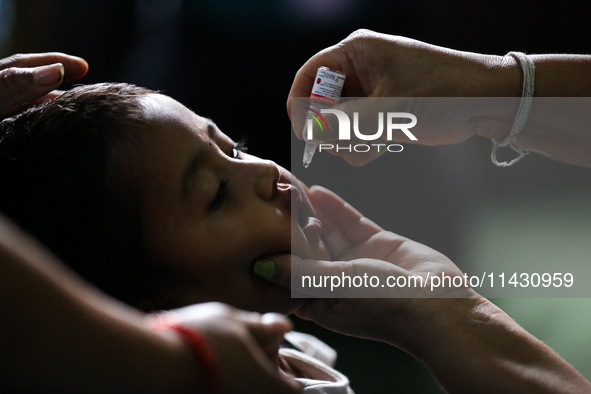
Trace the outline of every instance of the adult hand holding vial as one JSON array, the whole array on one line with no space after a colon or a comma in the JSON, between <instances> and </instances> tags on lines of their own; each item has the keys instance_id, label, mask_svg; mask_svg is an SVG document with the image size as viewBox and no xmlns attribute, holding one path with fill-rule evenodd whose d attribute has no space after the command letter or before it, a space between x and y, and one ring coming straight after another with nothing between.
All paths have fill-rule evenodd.
<instances>
[{"instance_id":1,"label":"adult hand holding vial","mask_svg":"<svg viewBox=\"0 0 591 394\"><path fill-rule=\"evenodd\" d=\"M318 69L310 97L310 106L305 108L307 112L306 122L302 133L306 142L306 145L303 158L303 167L308 168L311 162L317 147L321 141L318 137L318 132L314 135L314 120L320 128L320 132L328 132L328 128L321 113L322 109L329 108L338 104L345 79L345 74L336 70L332 70L327 67L320 67Z\"/></svg>"},{"instance_id":2,"label":"adult hand holding vial","mask_svg":"<svg viewBox=\"0 0 591 394\"><path fill-rule=\"evenodd\" d=\"M322 66L341 71L347 75L347 83L343 88L342 97L354 97L362 99L338 105L335 109L340 109L353 119L352 112L359 112L361 119L366 98L474 98L517 98L516 105L502 105L502 111L491 111L480 106L467 107L465 111L444 119L447 123L441 123L440 110L434 117L431 111L422 113L404 108L418 117L418 125L412 130L419 144L431 146L461 143L475 134L498 141L504 141L510 133L523 89L524 74L519 60L513 55L500 56L453 50L404 37L382 34L367 30L358 30L337 44L319 52L307 61L296 74L287 100L287 110L298 138L304 139L300 108L292 108L294 99L310 96L318 68ZM556 160L591 168L586 137L587 113L584 109L551 113L536 103L532 108L526 124L517 141L524 149L542 152ZM580 97L591 96L591 55L551 55L528 55L535 66L535 97ZM380 155L340 152L328 151L341 156L352 165L365 165ZM404 136L394 142L410 142ZM553 139L547 139L548 132L552 133Z\"/></svg>"}]
</instances>

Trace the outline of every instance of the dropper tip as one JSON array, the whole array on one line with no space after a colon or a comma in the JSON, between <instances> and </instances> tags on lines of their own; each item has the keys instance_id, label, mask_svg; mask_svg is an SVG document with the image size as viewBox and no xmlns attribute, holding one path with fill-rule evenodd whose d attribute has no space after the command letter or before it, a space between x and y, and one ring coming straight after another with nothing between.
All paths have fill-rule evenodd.
<instances>
[{"instance_id":1,"label":"dropper tip","mask_svg":"<svg viewBox=\"0 0 591 394\"><path fill-rule=\"evenodd\" d=\"M308 142L307 141L306 146L304 151L303 160L302 160L304 168L308 168L311 162L317 147L317 145Z\"/></svg>"}]
</instances>

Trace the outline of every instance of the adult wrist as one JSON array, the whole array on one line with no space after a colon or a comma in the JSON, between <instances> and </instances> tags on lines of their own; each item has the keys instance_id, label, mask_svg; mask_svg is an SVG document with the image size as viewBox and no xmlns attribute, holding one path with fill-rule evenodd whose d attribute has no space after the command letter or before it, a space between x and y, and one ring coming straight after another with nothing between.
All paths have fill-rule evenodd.
<instances>
[{"instance_id":1,"label":"adult wrist","mask_svg":"<svg viewBox=\"0 0 591 394\"><path fill-rule=\"evenodd\" d=\"M502 56L492 55L488 55L490 59L490 70L487 77L489 94L483 94L483 97L521 97L522 93L523 75L521 66L518 60L514 56L508 55Z\"/></svg>"},{"instance_id":2,"label":"adult wrist","mask_svg":"<svg viewBox=\"0 0 591 394\"><path fill-rule=\"evenodd\" d=\"M143 322L152 332L163 339L170 354L171 361L170 366L171 371L167 373L169 379L167 392L187 392L201 392L209 394L218 392L217 367L211 345L201 332L176 323L174 319L169 319L170 313L162 314L148 314Z\"/></svg>"},{"instance_id":3,"label":"adult wrist","mask_svg":"<svg viewBox=\"0 0 591 394\"><path fill-rule=\"evenodd\" d=\"M488 91L482 93L481 97L515 98L513 99L502 99L496 104L491 100L479 100L472 118L475 134L488 139L493 139L497 141L503 141L509 134L518 111L523 89L523 72L519 60L510 55L502 56L494 56L490 55L489 60L490 66L486 73L483 77L485 81L484 85Z\"/></svg>"},{"instance_id":4,"label":"adult wrist","mask_svg":"<svg viewBox=\"0 0 591 394\"><path fill-rule=\"evenodd\" d=\"M449 62L448 70L445 72L451 76L457 88L451 92L453 96L464 97L521 97L521 89L522 75L519 63L513 57L509 56L490 55L471 52L459 51L454 51L453 57L455 60Z\"/></svg>"},{"instance_id":5,"label":"adult wrist","mask_svg":"<svg viewBox=\"0 0 591 394\"><path fill-rule=\"evenodd\" d=\"M198 392L203 389L204 383L204 376L200 369L201 365L195 357L192 349L182 337L172 330L167 330L163 331L157 331L153 333L159 336L165 343L170 353L170 365L172 372L167 373L169 382L167 384L167 392L177 392L174 388L181 392L191 393Z\"/></svg>"},{"instance_id":6,"label":"adult wrist","mask_svg":"<svg viewBox=\"0 0 591 394\"><path fill-rule=\"evenodd\" d=\"M397 316L397 325L402 323L401 334L395 341L385 341L390 344L399 347L423 362L427 365L433 354L437 354L442 345L447 343L461 331L462 327L483 318L487 311L486 307L490 302L469 289L473 296L468 298L444 298L414 299L406 313L402 313Z\"/></svg>"}]
</instances>

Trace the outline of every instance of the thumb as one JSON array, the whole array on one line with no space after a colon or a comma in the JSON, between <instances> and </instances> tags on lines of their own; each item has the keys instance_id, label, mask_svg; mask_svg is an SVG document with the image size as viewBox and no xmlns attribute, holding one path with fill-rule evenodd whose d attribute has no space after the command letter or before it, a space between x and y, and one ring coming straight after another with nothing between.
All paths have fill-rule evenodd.
<instances>
[{"instance_id":1,"label":"thumb","mask_svg":"<svg viewBox=\"0 0 591 394\"><path fill-rule=\"evenodd\" d=\"M60 85L64 76L64 66L60 63L31 68L24 68L12 67L0 70L0 111L9 108L16 104L21 104L36 99L45 95Z\"/></svg>"},{"instance_id":2,"label":"thumb","mask_svg":"<svg viewBox=\"0 0 591 394\"><path fill-rule=\"evenodd\" d=\"M328 261L303 259L295 255L284 253L263 256L256 261L254 267L254 274L270 281L282 287L292 289L292 298L297 297L308 297L312 294L305 293L295 289L300 288L299 277L314 275L320 272L324 273L332 268L336 263Z\"/></svg>"},{"instance_id":3,"label":"thumb","mask_svg":"<svg viewBox=\"0 0 591 394\"><path fill-rule=\"evenodd\" d=\"M270 281L283 287L290 288L292 292L292 298L322 298L326 299L347 298L404 298L421 296L421 292L424 287L397 287L390 284L399 276L410 277L411 273L407 270L387 261L371 258L360 258L348 261L330 261L303 259L295 255L283 254L267 255L258 261L264 260L266 265L273 265L273 271L266 276L259 275Z\"/></svg>"},{"instance_id":4,"label":"thumb","mask_svg":"<svg viewBox=\"0 0 591 394\"><path fill-rule=\"evenodd\" d=\"M279 254L267 255L257 259L254 265L254 274L280 286L286 288L291 288L292 274L292 267L297 271L295 276L297 277L299 271L305 262L300 257L285 253Z\"/></svg>"}]
</instances>

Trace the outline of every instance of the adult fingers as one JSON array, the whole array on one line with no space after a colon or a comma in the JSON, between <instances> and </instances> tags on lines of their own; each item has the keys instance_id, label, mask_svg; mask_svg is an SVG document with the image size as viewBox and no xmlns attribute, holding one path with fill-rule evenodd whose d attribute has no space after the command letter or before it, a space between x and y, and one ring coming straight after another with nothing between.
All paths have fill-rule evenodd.
<instances>
[{"instance_id":1,"label":"adult fingers","mask_svg":"<svg viewBox=\"0 0 591 394\"><path fill-rule=\"evenodd\" d=\"M254 274L260 276L282 287L289 288L297 284L292 282L292 278L296 279L302 276L306 276L318 274L318 272L332 267L339 264L339 262L333 262L318 260L313 260L303 259L298 256L284 253L282 254L275 254L264 256L255 263Z\"/></svg>"},{"instance_id":2,"label":"adult fingers","mask_svg":"<svg viewBox=\"0 0 591 394\"><path fill-rule=\"evenodd\" d=\"M218 321L239 322L240 325L244 325L250 334L256 341L259 346L263 349L269 358L274 360L277 354L279 344L282 340L285 333L291 330L292 326L288 319L280 314L272 313L262 315L258 313L241 310L222 303L207 303L188 306L172 311L172 317L177 321L184 324L193 324L202 325L205 320L210 319L210 322Z\"/></svg>"},{"instance_id":3,"label":"adult fingers","mask_svg":"<svg viewBox=\"0 0 591 394\"><path fill-rule=\"evenodd\" d=\"M291 330L292 326L288 319L284 316L276 313L269 313L262 315L255 313L250 313L251 317L245 317L245 321L247 325L247 329L260 347L270 360L276 360L280 344L283 340L284 334Z\"/></svg>"},{"instance_id":4,"label":"adult fingers","mask_svg":"<svg viewBox=\"0 0 591 394\"><path fill-rule=\"evenodd\" d=\"M261 315L257 313L240 310L221 303L207 303L188 306L174 310L164 315L166 319L178 324L198 329L208 338L215 351L220 377L221 388L220 393L301 393L300 385L279 373L275 363L270 361L276 359L278 351L278 344L289 325L283 318L277 315Z\"/></svg>"},{"instance_id":5,"label":"adult fingers","mask_svg":"<svg viewBox=\"0 0 591 394\"><path fill-rule=\"evenodd\" d=\"M346 114L349 120L353 120L355 111L362 114L362 122L359 122L362 130L370 122L365 120L364 116L368 108L375 110L375 108L365 102L365 99L354 100L349 99L334 107L321 110L323 117L323 122L326 122L327 130L325 131L320 127L316 129L316 123L313 123L313 131L315 139L329 143L338 139L339 135L339 123L338 119L343 116L338 112L337 113L325 112L328 110L336 110ZM309 97L311 88L315 82L314 77L316 71L314 71L307 90L307 96L302 97L296 96L288 98L288 114L291 120L293 131L299 139L303 139L303 134L305 131L305 122L309 111L307 108L311 103ZM367 117L368 121L371 118ZM372 123L377 123L377 120Z\"/></svg>"},{"instance_id":6,"label":"adult fingers","mask_svg":"<svg viewBox=\"0 0 591 394\"><path fill-rule=\"evenodd\" d=\"M273 276L264 276L264 278L278 285L292 290L292 297L296 293L297 297L304 298L310 298L314 297L327 298L371 297L376 298L408 296L410 295L402 289L392 289L385 286L388 276L408 276L410 272L395 265L381 260L369 258L362 258L349 261L330 261L303 259L295 255L283 254L265 256L266 261L273 261L275 267ZM361 284L351 285L353 278L357 281L362 280ZM372 276L376 276L372 283L368 281Z\"/></svg>"},{"instance_id":7,"label":"adult fingers","mask_svg":"<svg viewBox=\"0 0 591 394\"><path fill-rule=\"evenodd\" d=\"M342 233L351 243L356 244L365 240L377 233L384 230L382 228L364 216L340 197L333 192L321 186L315 186L310 189L309 196L315 207L322 211L325 216L330 219L331 223L342 232Z\"/></svg>"},{"instance_id":8,"label":"adult fingers","mask_svg":"<svg viewBox=\"0 0 591 394\"><path fill-rule=\"evenodd\" d=\"M13 67L20 68L33 68L46 65L61 63L64 68L64 81L76 80L81 78L88 72L88 63L82 58L57 52L51 52L49 53L27 54L17 54L0 60L0 70L2 70Z\"/></svg>"},{"instance_id":9,"label":"adult fingers","mask_svg":"<svg viewBox=\"0 0 591 394\"><path fill-rule=\"evenodd\" d=\"M324 66L334 69L342 69L342 65L347 61L345 53L340 47L338 44L325 49L319 52L307 61L297 72L293 82L288 96L287 105L287 111L291 120L292 115L291 106L292 98L298 97L307 98L310 96L316 74L319 67Z\"/></svg>"},{"instance_id":10,"label":"adult fingers","mask_svg":"<svg viewBox=\"0 0 591 394\"><path fill-rule=\"evenodd\" d=\"M0 119L5 119L3 118L9 117L22 112L32 106L41 104L44 102L59 96L65 91L58 90L54 90L41 97L22 104L17 104L0 112Z\"/></svg>"},{"instance_id":11,"label":"adult fingers","mask_svg":"<svg viewBox=\"0 0 591 394\"><path fill-rule=\"evenodd\" d=\"M354 245L343 233L339 227L324 213L320 207L315 206L316 216L322 223L322 232L321 236L333 259L336 260L341 260L340 256Z\"/></svg>"},{"instance_id":12,"label":"adult fingers","mask_svg":"<svg viewBox=\"0 0 591 394\"><path fill-rule=\"evenodd\" d=\"M255 262L254 269L254 274L285 288L291 288L291 277L292 273L291 269L292 265L292 259L296 260L295 264L297 265L301 264L302 259L294 255L285 253L283 254L276 254L264 256L260 258Z\"/></svg>"},{"instance_id":13,"label":"adult fingers","mask_svg":"<svg viewBox=\"0 0 591 394\"><path fill-rule=\"evenodd\" d=\"M269 356L249 335L241 338L211 335L218 358L218 362L222 384L222 393L255 393L259 394L264 393L274 394L279 393L295 394L301 392L301 385L297 382L280 373L277 367L277 363L269 360Z\"/></svg>"},{"instance_id":14,"label":"adult fingers","mask_svg":"<svg viewBox=\"0 0 591 394\"><path fill-rule=\"evenodd\" d=\"M328 299L312 299L295 312L296 316L306 320L310 320L327 329L347 335L376 340L384 340L389 338L384 333L392 335L396 328L397 322L395 317L399 315L400 306L408 302L395 299L382 298L378 299L366 298L332 298Z\"/></svg>"},{"instance_id":15,"label":"adult fingers","mask_svg":"<svg viewBox=\"0 0 591 394\"><path fill-rule=\"evenodd\" d=\"M44 102L59 96L63 94L66 91L60 90L53 90L47 94L37 99L31 101L30 103L34 105L40 104Z\"/></svg>"},{"instance_id":16,"label":"adult fingers","mask_svg":"<svg viewBox=\"0 0 591 394\"><path fill-rule=\"evenodd\" d=\"M49 93L60 85L64 76L64 66L60 63L31 68L25 68L11 67L0 70L0 110L8 109L17 104L22 104L44 96Z\"/></svg>"},{"instance_id":17,"label":"adult fingers","mask_svg":"<svg viewBox=\"0 0 591 394\"><path fill-rule=\"evenodd\" d=\"M227 348L229 342L225 341L221 346L228 349L217 348L220 353L220 358L227 359L230 363L224 363L222 377L231 381L223 392L234 393L286 393L291 394L301 392L301 385L297 382L279 372L277 368L277 360L280 343L286 330L290 326L283 317L275 314L262 315L238 310L235 316L250 335L244 338L242 342L246 347L247 352L241 352L238 344L233 347ZM226 355L231 356L229 360Z\"/></svg>"}]
</instances>

